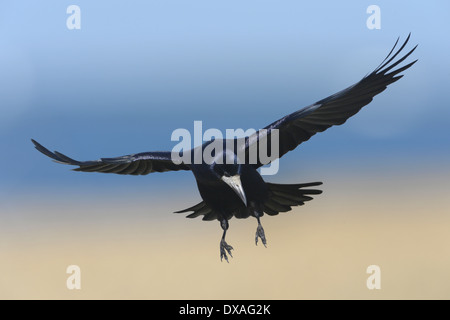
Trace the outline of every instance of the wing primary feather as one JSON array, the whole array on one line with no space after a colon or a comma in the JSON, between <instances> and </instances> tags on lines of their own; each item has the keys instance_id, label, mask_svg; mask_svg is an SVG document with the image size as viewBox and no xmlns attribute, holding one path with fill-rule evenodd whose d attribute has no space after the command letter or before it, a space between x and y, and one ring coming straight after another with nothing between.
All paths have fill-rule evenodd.
<instances>
[{"instance_id":1,"label":"wing primary feather","mask_svg":"<svg viewBox=\"0 0 450 320\"><path fill-rule=\"evenodd\" d=\"M385 69L383 70L383 74L385 74L392 69L402 62L410 55L414 52L418 45L416 45L413 49L408 52L407 54L397 61ZM416 59L414 62L417 61Z\"/></svg>"},{"instance_id":2,"label":"wing primary feather","mask_svg":"<svg viewBox=\"0 0 450 320\"><path fill-rule=\"evenodd\" d=\"M379 64L375 70L378 70L383 63L387 60L394 50L397 45L399 41L400 37L398 37L394 45L388 54L383 61Z\"/></svg>"},{"instance_id":3,"label":"wing primary feather","mask_svg":"<svg viewBox=\"0 0 450 320\"><path fill-rule=\"evenodd\" d=\"M391 58L387 61L380 67L376 70L380 70L382 69L387 65L401 52L408 42L411 34L409 34L407 38L403 44Z\"/></svg>"}]
</instances>

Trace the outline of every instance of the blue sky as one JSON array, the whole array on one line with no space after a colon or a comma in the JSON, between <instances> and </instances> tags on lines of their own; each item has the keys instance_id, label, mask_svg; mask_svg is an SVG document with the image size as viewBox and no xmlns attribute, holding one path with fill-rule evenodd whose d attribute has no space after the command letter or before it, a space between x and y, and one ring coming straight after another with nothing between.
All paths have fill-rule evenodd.
<instances>
[{"instance_id":1,"label":"blue sky","mask_svg":"<svg viewBox=\"0 0 450 320\"><path fill-rule=\"evenodd\" d=\"M414 3L406 1L346 1L342 3L331 1L247 1L139 1L115 3L108 1L3 1L0 16L0 126L1 166L0 195L4 204L13 196L32 194L85 195L93 191L131 193L146 187L150 193L174 187L177 192L196 193L193 177L187 173L156 174L145 178L71 172L68 167L55 164L36 151L30 141L32 137L50 149L60 151L79 160L89 160L151 150L170 150L176 143L169 141L172 130L179 128L193 129L193 120L203 120L203 128L260 128L285 115L349 86L374 69L389 51L399 35L403 39L412 31L411 45L420 44L413 57L420 61L399 80L347 123L318 135L281 160L279 177L270 177L271 181L299 182L316 174L318 179L326 178L322 172L349 171L356 166L372 166L374 171L388 167L408 168L413 173L425 168L438 168L450 161L450 111L447 92L450 79L448 28L447 21L450 4L445 1ZM381 30L368 30L366 7L375 3L381 7ZM81 30L68 30L66 9L71 3L81 7Z\"/></svg>"}]
</instances>

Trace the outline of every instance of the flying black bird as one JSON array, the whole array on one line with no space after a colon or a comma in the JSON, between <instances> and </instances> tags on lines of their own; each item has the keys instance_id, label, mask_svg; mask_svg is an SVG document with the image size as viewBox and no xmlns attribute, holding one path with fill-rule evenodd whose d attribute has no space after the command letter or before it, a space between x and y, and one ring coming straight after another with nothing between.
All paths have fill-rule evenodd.
<instances>
[{"instance_id":1,"label":"flying black bird","mask_svg":"<svg viewBox=\"0 0 450 320\"><path fill-rule=\"evenodd\" d=\"M103 158L92 161L77 161L56 151L52 152L33 140L36 149L59 163L78 166L74 171L111 173L137 175L144 175L154 172L189 170L193 172L203 201L193 207L177 212L182 213L192 211L187 217L192 218L203 216L203 220L219 220L223 233L220 243L220 257L227 260L233 248L225 242L226 232L229 226L228 220L233 217L240 218L255 217L258 223L255 239L257 245L259 237L266 246L266 238L260 219L265 213L272 215L291 210L291 207L301 205L312 199L311 195L321 194L321 191L313 188L323 183L317 182L298 184L277 184L265 182L256 169L266 164L258 158L254 161L250 161L250 150L261 147L264 142L268 150L278 147L278 157L282 156L313 136L316 132L321 132L334 125L340 125L366 105L371 102L374 96L385 90L387 86L402 78L399 74L413 65L417 60L395 69L402 62L416 49L417 45L402 57L394 60L409 42L410 34L402 46L394 53L398 40L387 56L377 68L355 84L341 91L282 118L274 122L263 129L245 138L235 139L231 143L235 148L225 148L212 154L212 161L207 162L203 160L198 163L192 161L194 153L204 151L213 141L206 142L192 151L190 161L173 161L172 152L145 152L113 158ZM277 146L269 139L276 131L278 135ZM222 140L223 145L229 146L228 141ZM244 154L244 159L238 156Z\"/></svg>"}]
</instances>

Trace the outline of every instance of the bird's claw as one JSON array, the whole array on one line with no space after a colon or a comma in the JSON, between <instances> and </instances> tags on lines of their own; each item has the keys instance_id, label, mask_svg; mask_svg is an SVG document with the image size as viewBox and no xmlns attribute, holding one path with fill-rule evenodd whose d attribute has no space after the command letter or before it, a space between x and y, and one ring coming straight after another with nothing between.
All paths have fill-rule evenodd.
<instances>
[{"instance_id":1,"label":"bird's claw","mask_svg":"<svg viewBox=\"0 0 450 320\"><path fill-rule=\"evenodd\" d=\"M231 251L232 249L233 251L233 247L229 245L224 241L226 240L222 240L220 243L220 252L221 260L222 262L224 257L228 264L229 262L228 258L227 253L231 256L229 257L233 257Z\"/></svg>"},{"instance_id":2,"label":"bird's claw","mask_svg":"<svg viewBox=\"0 0 450 320\"><path fill-rule=\"evenodd\" d=\"M263 227L260 225L258 225L255 237L255 243L257 246L258 242L258 238L261 238L261 241L265 247L267 247L266 244L267 244L265 236L265 233Z\"/></svg>"}]
</instances>

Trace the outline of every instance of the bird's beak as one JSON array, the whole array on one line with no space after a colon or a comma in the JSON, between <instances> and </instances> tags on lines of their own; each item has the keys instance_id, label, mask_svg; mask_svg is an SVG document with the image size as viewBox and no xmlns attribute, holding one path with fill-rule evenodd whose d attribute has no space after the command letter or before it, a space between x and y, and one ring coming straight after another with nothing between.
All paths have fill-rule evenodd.
<instances>
[{"instance_id":1,"label":"bird's beak","mask_svg":"<svg viewBox=\"0 0 450 320\"><path fill-rule=\"evenodd\" d=\"M247 201L245 193L243 189L240 177L240 175L236 175L230 177L222 176L222 180L233 189L234 192L238 195L245 205L246 207L247 205Z\"/></svg>"}]
</instances>

